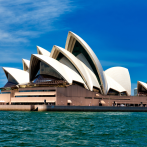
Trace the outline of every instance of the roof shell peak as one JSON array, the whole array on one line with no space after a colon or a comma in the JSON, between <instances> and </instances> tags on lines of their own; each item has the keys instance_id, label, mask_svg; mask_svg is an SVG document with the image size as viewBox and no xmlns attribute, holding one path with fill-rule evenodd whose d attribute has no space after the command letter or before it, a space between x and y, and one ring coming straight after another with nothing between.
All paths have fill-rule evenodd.
<instances>
[{"instance_id":1,"label":"roof shell peak","mask_svg":"<svg viewBox=\"0 0 147 147\"><path fill-rule=\"evenodd\" d=\"M43 48L39 46L37 46L37 53L41 55L48 56L49 57L50 56L50 52Z\"/></svg>"},{"instance_id":2,"label":"roof shell peak","mask_svg":"<svg viewBox=\"0 0 147 147\"><path fill-rule=\"evenodd\" d=\"M30 65L30 61L25 59L22 59L23 66L23 70L26 71L28 70Z\"/></svg>"},{"instance_id":3,"label":"roof shell peak","mask_svg":"<svg viewBox=\"0 0 147 147\"><path fill-rule=\"evenodd\" d=\"M82 48L85 53L88 57L88 61L91 66L92 64L93 70L94 72L100 85L101 85L103 93L106 94L107 94L107 85L108 87L105 75L103 71L103 69L100 63L100 62L95 54L88 44L80 37L74 33L70 31L69 31L66 42L65 49L66 50L67 50L72 53L76 43L78 42L83 48Z\"/></svg>"}]
</instances>

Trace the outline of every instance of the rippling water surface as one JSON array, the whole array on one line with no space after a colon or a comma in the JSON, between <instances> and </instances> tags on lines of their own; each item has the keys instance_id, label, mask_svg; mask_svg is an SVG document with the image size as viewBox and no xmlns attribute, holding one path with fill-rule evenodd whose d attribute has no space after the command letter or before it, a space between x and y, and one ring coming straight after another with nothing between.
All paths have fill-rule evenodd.
<instances>
[{"instance_id":1,"label":"rippling water surface","mask_svg":"<svg viewBox=\"0 0 147 147\"><path fill-rule=\"evenodd\" d=\"M116 112L26 112L0 111L0 146L89 146L147 146L147 113L138 113Z\"/></svg>"}]
</instances>

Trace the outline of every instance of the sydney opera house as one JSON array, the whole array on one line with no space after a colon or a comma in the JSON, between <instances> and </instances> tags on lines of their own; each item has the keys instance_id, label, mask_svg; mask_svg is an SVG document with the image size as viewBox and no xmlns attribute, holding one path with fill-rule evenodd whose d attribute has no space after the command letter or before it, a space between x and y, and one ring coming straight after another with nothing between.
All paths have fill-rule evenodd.
<instances>
[{"instance_id":1,"label":"sydney opera house","mask_svg":"<svg viewBox=\"0 0 147 147\"><path fill-rule=\"evenodd\" d=\"M88 44L80 37L72 32L69 32L67 38L66 42L65 49L58 46L53 46L51 53L41 47L37 46L37 50L38 54L32 54L30 60L22 59L23 66L23 70L18 69L14 68L2 67L8 81L1 89L0 100L0 104L23 105L37 105L45 104L48 105L58 105L85 106L108 106L125 104L126 105L132 105L136 106L142 104L147 104L146 99L142 97L144 99L140 99L131 96L131 84L130 75L128 69L121 67L113 67L108 69L104 71L98 58ZM146 85L138 81L138 86L140 90L147 90L147 83Z\"/></svg>"}]
</instances>

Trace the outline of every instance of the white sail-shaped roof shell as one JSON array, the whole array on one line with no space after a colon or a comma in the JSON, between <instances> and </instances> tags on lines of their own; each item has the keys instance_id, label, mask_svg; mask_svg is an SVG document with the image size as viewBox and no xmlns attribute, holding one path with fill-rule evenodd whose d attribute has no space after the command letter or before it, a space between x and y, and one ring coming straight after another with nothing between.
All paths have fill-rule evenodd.
<instances>
[{"instance_id":1,"label":"white sail-shaped roof shell","mask_svg":"<svg viewBox=\"0 0 147 147\"><path fill-rule=\"evenodd\" d=\"M146 90L147 88L147 84L143 82L139 81L137 83L137 87L138 85L142 85Z\"/></svg>"},{"instance_id":2,"label":"white sail-shaped roof shell","mask_svg":"<svg viewBox=\"0 0 147 147\"><path fill-rule=\"evenodd\" d=\"M70 84L72 84L73 80L74 81L81 83L85 86L86 89L87 87L82 78L74 71L65 65L54 59L50 57L45 56L36 54L34 54L31 56L31 60L32 62L33 58L36 58L41 61L52 67L52 68L56 70L56 72L60 74L63 78L65 80ZM32 70L34 69L31 69L30 71L30 75L32 74L31 71ZM33 62L30 63L33 64Z\"/></svg>"},{"instance_id":3,"label":"white sail-shaped roof shell","mask_svg":"<svg viewBox=\"0 0 147 147\"><path fill-rule=\"evenodd\" d=\"M29 60L23 59L22 60L23 66L23 70L26 71L28 71L29 70L30 62Z\"/></svg>"},{"instance_id":4,"label":"white sail-shaped roof shell","mask_svg":"<svg viewBox=\"0 0 147 147\"><path fill-rule=\"evenodd\" d=\"M127 90L128 95L131 95L131 84L130 75L128 69L127 69L123 67L114 67L107 69L105 72L106 74L122 86L125 90L126 92Z\"/></svg>"},{"instance_id":5,"label":"white sail-shaped roof shell","mask_svg":"<svg viewBox=\"0 0 147 147\"><path fill-rule=\"evenodd\" d=\"M48 56L49 57L50 56L50 52L41 47L37 46L37 53L41 55Z\"/></svg>"},{"instance_id":6,"label":"white sail-shaped roof shell","mask_svg":"<svg viewBox=\"0 0 147 147\"><path fill-rule=\"evenodd\" d=\"M99 83L97 81L96 77L92 71L84 64L81 61L68 51L60 47L56 46L54 46L51 52L50 58L51 57L55 59L58 57L59 53L62 53L72 64L76 69L80 75L83 79L89 89L90 90L92 91L94 86L95 87L96 87L100 89ZM66 65L68 66L67 63Z\"/></svg>"},{"instance_id":7,"label":"white sail-shaped roof shell","mask_svg":"<svg viewBox=\"0 0 147 147\"><path fill-rule=\"evenodd\" d=\"M145 90L147 90L147 84L143 82L139 81L137 83L137 92L139 92L140 86L144 87Z\"/></svg>"},{"instance_id":8,"label":"white sail-shaped roof shell","mask_svg":"<svg viewBox=\"0 0 147 147\"><path fill-rule=\"evenodd\" d=\"M103 69L100 63L100 62L95 54L88 44L80 37L74 33L69 31L67 38L66 43L65 49L72 53L74 45L76 41L77 40L83 47L90 57L96 69L97 73L96 77L97 76L98 76L100 80L103 93L106 94L107 94L107 83L105 75L103 71ZM91 68L88 62L88 65L86 60L86 62L83 61L86 59L82 60L84 58L81 58L77 56L77 58L79 58L86 66Z\"/></svg>"},{"instance_id":9,"label":"white sail-shaped roof shell","mask_svg":"<svg viewBox=\"0 0 147 147\"><path fill-rule=\"evenodd\" d=\"M3 69L6 75L7 79L8 79L7 73L8 73L19 83L17 84L22 84L30 82L29 81L29 73L25 71L19 69L13 68L3 67Z\"/></svg>"},{"instance_id":10,"label":"white sail-shaped roof shell","mask_svg":"<svg viewBox=\"0 0 147 147\"><path fill-rule=\"evenodd\" d=\"M85 57L81 52L80 54L76 56L80 61L82 61L93 73L93 70L89 63Z\"/></svg>"},{"instance_id":11,"label":"white sail-shaped roof shell","mask_svg":"<svg viewBox=\"0 0 147 147\"><path fill-rule=\"evenodd\" d=\"M108 84L108 93L110 89L112 89L120 93L121 92L127 92L122 86L109 76L106 74L105 73Z\"/></svg>"}]
</instances>

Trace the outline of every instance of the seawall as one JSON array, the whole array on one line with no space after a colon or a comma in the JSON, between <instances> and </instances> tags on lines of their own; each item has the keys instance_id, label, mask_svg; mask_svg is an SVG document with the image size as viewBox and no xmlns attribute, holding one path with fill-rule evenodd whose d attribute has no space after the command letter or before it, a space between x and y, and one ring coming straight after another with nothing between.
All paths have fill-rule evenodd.
<instances>
[{"instance_id":1,"label":"seawall","mask_svg":"<svg viewBox=\"0 0 147 147\"><path fill-rule=\"evenodd\" d=\"M75 111L92 112L147 112L147 107L115 107L109 106L111 107L107 106L56 106L40 105L0 105L0 111Z\"/></svg>"}]
</instances>

